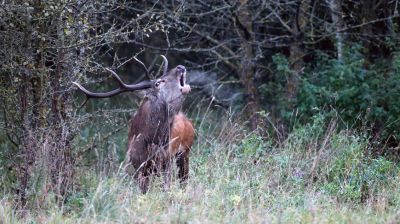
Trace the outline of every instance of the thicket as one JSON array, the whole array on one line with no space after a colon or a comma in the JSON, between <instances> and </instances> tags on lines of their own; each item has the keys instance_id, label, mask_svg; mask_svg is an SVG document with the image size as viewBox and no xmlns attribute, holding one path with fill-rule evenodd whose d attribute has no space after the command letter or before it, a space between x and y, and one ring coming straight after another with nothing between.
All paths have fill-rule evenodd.
<instances>
[{"instance_id":1,"label":"thicket","mask_svg":"<svg viewBox=\"0 0 400 224\"><path fill-rule=\"evenodd\" d=\"M295 122L305 123L310 122L314 115L323 113L332 117L339 116L343 123L342 127L347 128L352 128L361 132L367 131L371 135L378 134L382 142L391 141L393 147L398 144L400 123L400 105L398 101L400 94L400 54L394 51L391 62L386 59L380 59L366 68L364 56L360 45L355 44L344 51L344 60L340 61L321 51L316 51L315 63L306 66L299 87L299 91L295 109L288 107L288 102L282 97L273 99L278 106L278 111L287 122L292 122L295 115ZM284 83L285 77L291 73L289 63L286 57L280 53L272 57L276 73L282 76L277 82L278 89L282 90ZM272 87L267 84L263 84L260 89L265 98L272 98ZM380 147L385 147L385 145L380 145Z\"/></svg>"}]
</instances>

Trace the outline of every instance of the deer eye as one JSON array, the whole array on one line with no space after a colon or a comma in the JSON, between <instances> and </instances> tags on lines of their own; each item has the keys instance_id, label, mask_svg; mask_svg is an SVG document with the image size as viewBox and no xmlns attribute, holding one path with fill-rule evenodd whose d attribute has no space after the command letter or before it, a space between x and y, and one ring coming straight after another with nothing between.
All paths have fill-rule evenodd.
<instances>
[{"instance_id":1,"label":"deer eye","mask_svg":"<svg viewBox=\"0 0 400 224\"><path fill-rule=\"evenodd\" d=\"M160 80L155 83L155 87L159 87L161 84L162 83L166 82L164 81L166 80Z\"/></svg>"}]
</instances>

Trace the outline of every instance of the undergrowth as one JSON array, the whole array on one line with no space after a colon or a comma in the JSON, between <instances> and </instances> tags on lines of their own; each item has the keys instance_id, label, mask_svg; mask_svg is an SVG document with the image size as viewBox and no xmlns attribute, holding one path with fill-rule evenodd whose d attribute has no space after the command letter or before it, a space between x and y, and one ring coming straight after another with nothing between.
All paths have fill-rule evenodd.
<instances>
[{"instance_id":1,"label":"undergrowth","mask_svg":"<svg viewBox=\"0 0 400 224\"><path fill-rule=\"evenodd\" d=\"M319 115L310 124L295 128L285 141L276 143L257 134L261 132L248 133L229 118L218 120L218 128L214 125L217 120L211 118L203 119L194 118L197 127L201 126L197 133L197 139L191 153L190 168L190 178L184 190L176 180L168 190L162 190L162 179L156 177L149 192L143 195L139 191L136 184L122 170L122 166L117 161L112 172L101 172L97 163L96 169L89 167L80 169L74 189L62 206L58 206L51 200L36 202L41 204L28 211L16 211L11 197L5 192L0 202L0 223L172 223L192 222L197 223L271 223L297 223L301 222L328 223L336 222L355 223L396 223L400 218L400 174L398 165L382 157L375 158L370 156L368 152L367 136L362 133L355 133L350 130L338 130L336 120L327 121L324 117Z\"/></svg>"}]
</instances>

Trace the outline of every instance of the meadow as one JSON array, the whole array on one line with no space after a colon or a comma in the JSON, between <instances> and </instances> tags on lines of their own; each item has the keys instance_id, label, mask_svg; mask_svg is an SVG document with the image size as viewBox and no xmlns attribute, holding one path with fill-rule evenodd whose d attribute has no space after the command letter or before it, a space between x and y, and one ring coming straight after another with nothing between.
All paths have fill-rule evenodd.
<instances>
[{"instance_id":1,"label":"meadow","mask_svg":"<svg viewBox=\"0 0 400 224\"><path fill-rule=\"evenodd\" d=\"M400 167L395 163L383 157L374 157L368 154L368 140L366 134L337 129L337 120L328 120L322 115L315 116L312 123L295 128L284 141L279 142L270 137L247 131L228 115L222 120L207 114L193 119L197 122L197 138L191 152L190 169L190 177L184 188L180 186L179 181L175 178L169 189L162 188L162 177L154 177L150 191L146 194L141 194L135 182L123 170L124 162L113 162L115 166L100 164L101 159L99 154L95 165L81 169L77 176L75 186L66 201L60 206L56 204L53 195L44 196L39 179L36 188L37 192L30 199L30 211L16 210L13 206L12 194L3 193L0 203L0 223L397 223L400 218ZM126 134L123 130L121 136Z\"/></svg>"}]
</instances>

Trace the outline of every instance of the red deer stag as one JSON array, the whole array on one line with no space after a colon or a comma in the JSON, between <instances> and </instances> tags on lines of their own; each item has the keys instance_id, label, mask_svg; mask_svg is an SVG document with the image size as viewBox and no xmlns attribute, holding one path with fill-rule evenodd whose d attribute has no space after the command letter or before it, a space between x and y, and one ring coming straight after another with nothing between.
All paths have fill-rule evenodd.
<instances>
[{"instance_id":1,"label":"red deer stag","mask_svg":"<svg viewBox=\"0 0 400 224\"><path fill-rule=\"evenodd\" d=\"M171 159L176 158L178 169L178 176L182 184L188 178L189 166L189 154L194 138L194 129L191 121L180 111L184 100L184 96L190 92L190 87L186 82L186 70L184 66L180 65L168 71L168 60L162 55L164 62L164 71L162 76L156 80L145 81L132 85L125 84L119 76L111 70L107 69L119 83L119 88L105 93L95 93L88 90L76 82L73 83L89 98L104 98L113 96L123 92L141 90L146 90L146 94L137 111L132 118L128 136L128 145L127 154L129 157L129 163L134 169L134 176L137 180L140 188L143 193L147 192L150 178L152 174L159 174L163 173L167 185L169 182L169 172L171 165ZM145 70L149 78L149 72L146 66L140 61L135 58L142 66Z\"/></svg>"}]
</instances>

